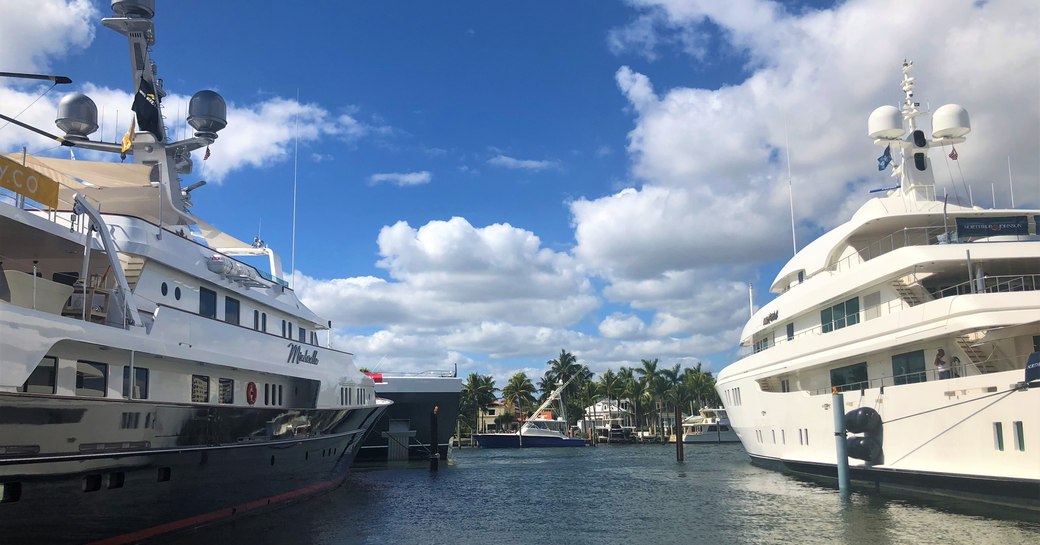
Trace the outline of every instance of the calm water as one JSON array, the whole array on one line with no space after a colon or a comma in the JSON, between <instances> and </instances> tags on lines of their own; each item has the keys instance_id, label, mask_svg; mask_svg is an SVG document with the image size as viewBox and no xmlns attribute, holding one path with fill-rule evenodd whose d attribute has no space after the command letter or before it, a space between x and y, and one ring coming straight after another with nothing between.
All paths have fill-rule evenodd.
<instances>
[{"instance_id":1,"label":"calm water","mask_svg":"<svg viewBox=\"0 0 1040 545\"><path fill-rule=\"evenodd\" d=\"M212 543L327 545L368 544L633 544L826 543L849 544L1040 544L1040 521L1037 517L948 508L920 501L893 499L855 493L843 503L836 490L751 466L740 445L702 445L686 447L686 463L674 462L674 445L600 446L593 448L501 450L454 450L454 463L433 474L422 465L354 470L343 486L334 492L263 515L244 518L161 543L172 545Z\"/></svg>"}]
</instances>

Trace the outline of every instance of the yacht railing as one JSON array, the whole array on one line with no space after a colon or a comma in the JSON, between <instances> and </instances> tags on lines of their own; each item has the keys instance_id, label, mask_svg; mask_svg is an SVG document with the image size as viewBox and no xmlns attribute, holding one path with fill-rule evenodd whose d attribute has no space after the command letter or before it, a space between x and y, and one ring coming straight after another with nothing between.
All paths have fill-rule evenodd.
<instances>
[{"instance_id":1,"label":"yacht railing","mask_svg":"<svg viewBox=\"0 0 1040 545\"><path fill-rule=\"evenodd\" d=\"M737 360L799 338L809 336L818 336L856 325L874 318L891 314L910 307L909 303L901 299L895 299L876 307L862 309L856 313L796 333L789 339L780 329L774 331L779 335L767 344L757 344L751 347L743 346L738 350ZM1040 291L1040 274L1010 275L987 276L953 285L938 288L928 289L931 299L920 304L948 297L962 295L1036 291Z\"/></svg>"},{"instance_id":2,"label":"yacht railing","mask_svg":"<svg viewBox=\"0 0 1040 545\"><path fill-rule=\"evenodd\" d=\"M835 389L844 392L875 388L895 386L924 382L929 382L941 380L949 380L958 378L985 374L969 361L951 365L952 374L949 379L940 378L938 370L933 367L927 369L895 375L885 375L871 379L809 390L810 395L820 395L829 394ZM1007 358L990 360L988 363L999 366L1004 369L1024 371L1027 357Z\"/></svg>"},{"instance_id":3,"label":"yacht railing","mask_svg":"<svg viewBox=\"0 0 1040 545\"><path fill-rule=\"evenodd\" d=\"M934 226L911 228L906 228L883 237L863 247L857 246L857 253L840 260L827 269L831 271L847 271L865 262L898 249L911 246L925 246L945 244L972 243L971 244L1023 241L1033 240L1031 236L1027 235L1001 237L1000 241L989 240L992 237L966 237L958 239L956 232L955 219L951 216L948 226Z\"/></svg>"}]
</instances>

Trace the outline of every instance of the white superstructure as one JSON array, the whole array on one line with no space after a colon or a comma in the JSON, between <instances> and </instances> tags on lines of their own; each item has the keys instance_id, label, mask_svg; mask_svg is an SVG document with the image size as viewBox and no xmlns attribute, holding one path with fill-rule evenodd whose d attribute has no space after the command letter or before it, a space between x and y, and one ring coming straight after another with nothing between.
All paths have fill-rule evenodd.
<instances>
[{"instance_id":1,"label":"white superstructure","mask_svg":"<svg viewBox=\"0 0 1040 545\"><path fill-rule=\"evenodd\" d=\"M1040 239L1036 232L1040 210L984 209L945 203L935 198L930 151L950 154L970 130L966 110L956 105L941 106L933 115L930 139L918 126L922 112L913 94L912 63L904 63L902 88L906 96L902 109L881 106L870 117L867 134L886 150L880 162L893 150L898 186L867 202L847 221L806 246L780 270L771 288L777 297L755 312L740 335L745 355L718 374L717 389L739 438L755 464L802 473L835 476L834 411L868 407L880 414L881 429L867 434L881 449L867 460L850 459L853 479L889 486L974 497L1031 508L1040 508L1040 388L1025 382L1026 360L1040 349ZM831 407L832 389L844 392L845 407Z\"/></svg>"}]
</instances>

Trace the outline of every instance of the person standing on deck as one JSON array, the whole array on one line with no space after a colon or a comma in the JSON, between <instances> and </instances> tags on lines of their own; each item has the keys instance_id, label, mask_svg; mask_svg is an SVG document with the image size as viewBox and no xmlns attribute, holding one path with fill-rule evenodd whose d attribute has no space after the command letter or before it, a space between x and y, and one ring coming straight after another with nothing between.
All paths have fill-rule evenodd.
<instances>
[{"instance_id":1,"label":"person standing on deck","mask_svg":"<svg viewBox=\"0 0 1040 545\"><path fill-rule=\"evenodd\" d=\"M951 371L949 365L944 358L945 354L944 349L938 349L934 364L938 373L938 378L942 380L951 378Z\"/></svg>"}]
</instances>

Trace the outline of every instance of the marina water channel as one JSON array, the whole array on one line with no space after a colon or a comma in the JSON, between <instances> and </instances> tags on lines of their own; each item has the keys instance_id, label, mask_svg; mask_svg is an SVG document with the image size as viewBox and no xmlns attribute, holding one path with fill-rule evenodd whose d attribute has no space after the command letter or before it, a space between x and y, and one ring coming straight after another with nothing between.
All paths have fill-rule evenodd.
<instances>
[{"instance_id":1,"label":"marina water channel","mask_svg":"<svg viewBox=\"0 0 1040 545\"><path fill-rule=\"evenodd\" d=\"M685 463L676 463L674 445L603 445L593 448L549 449L453 450L453 462L432 473L425 465L377 466L354 468L341 489L258 516L247 516L158 542L165 545L216 543L324 545L343 544L656 544L830 543L841 544L1040 544L1040 515L916 499L884 497L859 490L843 501L836 489L752 466L740 445L687 445Z\"/></svg>"}]
</instances>

